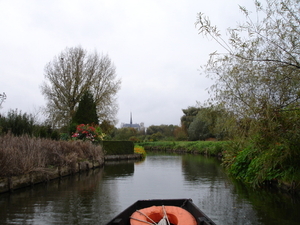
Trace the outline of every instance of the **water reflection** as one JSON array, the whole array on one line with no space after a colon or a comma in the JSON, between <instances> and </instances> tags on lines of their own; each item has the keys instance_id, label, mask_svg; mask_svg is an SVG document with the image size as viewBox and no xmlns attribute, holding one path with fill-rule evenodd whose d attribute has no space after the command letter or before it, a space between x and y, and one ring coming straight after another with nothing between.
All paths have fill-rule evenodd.
<instances>
[{"instance_id":1,"label":"water reflection","mask_svg":"<svg viewBox=\"0 0 300 225\"><path fill-rule=\"evenodd\" d=\"M214 158L196 157L192 155L186 155L182 157L182 165L186 188L192 193L192 199L195 199L195 203L213 220L218 224L259 224L257 218L248 201L244 199L239 199L237 195L233 194L232 190L232 186L229 181L224 172L220 166L220 162Z\"/></svg>"},{"instance_id":2,"label":"water reflection","mask_svg":"<svg viewBox=\"0 0 300 225\"><path fill-rule=\"evenodd\" d=\"M299 223L300 201L299 196L293 196L289 194L280 192L280 191L274 189L264 188L253 189L237 181L233 181L234 185L233 192L241 198L246 199L250 202L253 208L257 212L257 216L262 224L284 224L295 225Z\"/></svg>"},{"instance_id":3,"label":"water reflection","mask_svg":"<svg viewBox=\"0 0 300 225\"><path fill-rule=\"evenodd\" d=\"M108 163L103 168L53 181L47 184L35 185L34 187L16 191L11 194L0 194L0 224L104 224L127 207L139 199L166 198L192 198L194 203L218 224L298 224L297 214L300 209L300 204L299 200L284 194L267 190L254 190L246 187L228 178L220 166L220 162L213 158L190 155L150 154L143 162L130 162Z\"/></svg>"},{"instance_id":4,"label":"water reflection","mask_svg":"<svg viewBox=\"0 0 300 225\"><path fill-rule=\"evenodd\" d=\"M105 177L112 178L128 176L132 176L134 172L134 161L123 161L118 162L107 162L105 165L105 173L104 171Z\"/></svg>"},{"instance_id":5,"label":"water reflection","mask_svg":"<svg viewBox=\"0 0 300 225\"><path fill-rule=\"evenodd\" d=\"M102 176L104 170L99 170L97 171L92 171L88 174L82 174L72 177L66 177L60 180L55 180L48 184L38 185L33 188L29 188L26 190L18 190L11 194L6 194L1 197L1 214L0 224L64 224L82 224L94 221L99 221L99 213L93 213L102 203L94 199L98 197L95 191L99 188L99 180ZM96 177L99 179L91 179L91 177Z\"/></svg>"}]
</instances>

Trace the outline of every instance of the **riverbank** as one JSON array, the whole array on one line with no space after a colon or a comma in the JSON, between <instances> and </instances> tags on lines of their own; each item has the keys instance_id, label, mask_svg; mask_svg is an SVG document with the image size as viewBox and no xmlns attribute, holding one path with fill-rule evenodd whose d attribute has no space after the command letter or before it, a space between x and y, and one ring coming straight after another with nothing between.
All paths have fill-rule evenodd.
<instances>
[{"instance_id":1,"label":"riverbank","mask_svg":"<svg viewBox=\"0 0 300 225\"><path fill-rule=\"evenodd\" d=\"M0 193L16 190L17 189L35 185L36 184L47 182L56 179L85 171L99 167L103 166L103 161L84 161L76 164L72 166L67 166L51 168L46 168L38 170L25 174L0 178Z\"/></svg>"},{"instance_id":2,"label":"riverbank","mask_svg":"<svg viewBox=\"0 0 300 225\"><path fill-rule=\"evenodd\" d=\"M222 152L225 150L227 142L223 141L193 141L195 142L187 141L163 141L159 142L143 142L138 144L143 147L147 151L162 151L173 152L184 153L199 154L213 156L222 157Z\"/></svg>"},{"instance_id":3,"label":"riverbank","mask_svg":"<svg viewBox=\"0 0 300 225\"><path fill-rule=\"evenodd\" d=\"M14 176L4 177L0 177L0 194L22 188L35 185L41 183L49 182L49 181L72 175L83 172L102 167L106 164L104 163L110 161L133 160L138 160L143 158L141 154L132 154L128 155L107 155L99 161L85 161L79 162L73 165L39 169L40 170L33 171L27 174L23 174Z\"/></svg>"},{"instance_id":4,"label":"riverbank","mask_svg":"<svg viewBox=\"0 0 300 225\"><path fill-rule=\"evenodd\" d=\"M76 141L57 141L46 139L31 137L27 135L21 136L14 136L9 134L4 136L0 136L0 193L28 186L47 181L78 172L99 166L104 163L104 155L101 146L94 145L90 142Z\"/></svg>"},{"instance_id":5,"label":"riverbank","mask_svg":"<svg viewBox=\"0 0 300 225\"><path fill-rule=\"evenodd\" d=\"M18 137L11 135L0 136L0 193L10 191L48 181L103 166L106 161L112 160L141 159L142 155L138 154L116 155L104 155L103 150L101 145L95 145L87 141L57 141L46 139L36 138L28 136L22 136Z\"/></svg>"},{"instance_id":6,"label":"riverbank","mask_svg":"<svg viewBox=\"0 0 300 225\"><path fill-rule=\"evenodd\" d=\"M33 173L33 172L46 171L52 168L62 168L66 167L71 168L76 168L77 164L84 161L97 162L95 161L103 162L104 154L100 145L95 145L90 142L78 141L57 141L46 139L31 137L26 135L17 137L12 135L6 135L4 136L0 136L0 177L9 177Z\"/></svg>"}]
</instances>

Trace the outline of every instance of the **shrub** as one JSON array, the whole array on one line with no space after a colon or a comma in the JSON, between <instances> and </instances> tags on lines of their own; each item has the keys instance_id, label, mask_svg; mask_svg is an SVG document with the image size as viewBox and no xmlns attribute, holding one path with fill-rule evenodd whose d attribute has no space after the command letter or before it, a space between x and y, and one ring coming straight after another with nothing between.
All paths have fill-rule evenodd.
<instances>
[{"instance_id":1,"label":"shrub","mask_svg":"<svg viewBox=\"0 0 300 225\"><path fill-rule=\"evenodd\" d=\"M103 134L100 127L98 126L94 126L96 127L89 125L81 124L79 125L78 125L76 129L76 133L73 134L72 137L75 140L86 140L90 141L94 143L101 143L101 142L105 136L104 132Z\"/></svg>"},{"instance_id":2,"label":"shrub","mask_svg":"<svg viewBox=\"0 0 300 225\"><path fill-rule=\"evenodd\" d=\"M146 152L144 148L144 147L137 145L135 145L134 148L134 153L139 154L141 154L143 157L144 159L146 156Z\"/></svg>"},{"instance_id":3,"label":"shrub","mask_svg":"<svg viewBox=\"0 0 300 225\"><path fill-rule=\"evenodd\" d=\"M115 155L130 154L134 154L134 145L132 141L103 141L103 149L106 155Z\"/></svg>"}]
</instances>

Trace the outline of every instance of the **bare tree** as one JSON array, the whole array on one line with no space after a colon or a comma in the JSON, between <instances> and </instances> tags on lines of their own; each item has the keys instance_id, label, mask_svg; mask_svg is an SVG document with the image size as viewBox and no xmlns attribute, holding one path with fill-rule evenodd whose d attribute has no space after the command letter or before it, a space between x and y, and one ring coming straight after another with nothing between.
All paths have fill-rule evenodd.
<instances>
[{"instance_id":1,"label":"bare tree","mask_svg":"<svg viewBox=\"0 0 300 225\"><path fill-rule=\"evenodd\" d=\"M120 88L121 81L116 76L116 70L108 55L101 55L96 52L90 53L80 47L67 48L58 55L54 57L54 59L45 66L45 77L46 81L42 84L41 89L42 93L48 101L46 111L48 113L50 121L56 125L62 126L68 124L76 111L80 100L84 93L89 89L93 95L97 108L97 113L100 121L108 120L116 124L116 115L118 108L115 95Z\"/></svg>"},{"instance_id":2,"label":"bare tree","mask_svg":"<svg viewBox=\"0 0 300 225\"><path fill-rule=\"evenodd\" d=\"M0 108L1 110L1 106L4 101L5 101L6 97L6 95L4 91L3 94L0 94Z\"/></svg>"}]
</instances>

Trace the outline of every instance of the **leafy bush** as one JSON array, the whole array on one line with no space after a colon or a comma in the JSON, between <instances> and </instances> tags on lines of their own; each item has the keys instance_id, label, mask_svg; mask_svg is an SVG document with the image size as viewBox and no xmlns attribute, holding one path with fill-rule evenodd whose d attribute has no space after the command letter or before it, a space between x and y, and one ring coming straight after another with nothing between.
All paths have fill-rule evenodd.
<instances>
[{"instance_id":1,"label":"leafy bush","mask_svg":"<svg viewBox=\"0 0 300 225\"><path fill-rule=\"evenodd\" d=\"M134 148L134 153L137 154L141 154L143 157L144 159L146 156L146 152L144 148L145 147L143 147L139 145L135 145Z\"/></svg>"},{"instance_id":2,"label":"leafy bush","mask_svg":"<svg viewBox=\"0 0 300 225\"><path fill-rule=\"evenodd\" d=\"M229 149L224 154L223 164L227 166L229 174L230 174L236 178L241 180L254 186L259 186L267 181L271 181L291 183L300 183L300 169L299 162L300 158L299 154L292 154L289 144L283 144L278 142L270 143L263 143L264 149L261 149L258 141L259 137L256 137L253 142L250 142L246 147L242 148L243 150L234 151Z\"/></svg>"}]
</instances>

